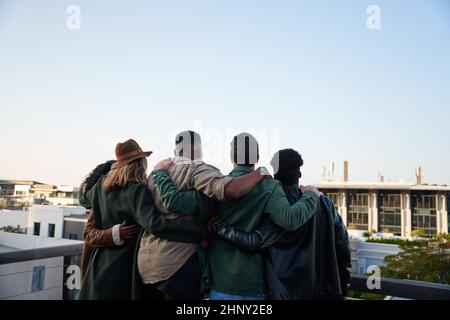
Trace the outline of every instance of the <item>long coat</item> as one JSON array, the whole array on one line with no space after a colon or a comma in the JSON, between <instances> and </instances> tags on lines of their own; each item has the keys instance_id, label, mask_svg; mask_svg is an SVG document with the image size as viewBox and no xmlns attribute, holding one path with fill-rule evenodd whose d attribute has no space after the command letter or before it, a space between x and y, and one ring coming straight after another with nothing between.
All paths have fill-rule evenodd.
<instances>
[{"instance_id":1,"label":"long coat","mask_svg":"<svg viewBox=\"0 0 450 320\"><path fill-rule=\"evenodd\" d=\"M95 224L97 228L106 229L121 223L125 220L128 224L137 224L149 232L174 241L191 242L199 242L205 235L204 226L195 222L183 221L164 218L158 213L154 205L152 195L145 184L130 181L125 187L105 192L103 186L103 178L101 178L93 188L80 198L80 202L85 208L94 208L95 218ZM106 248L97 248L90 259L79 295L79 299L124 299L139 298L140 280L137 270L137 253L143 229L140 234L133 238L125 241L123 245Z\"/></svg>"},{"instance_id":2,"label":"long coat","mask_svg":"<svg viewBox=\"0 0 450 320\"><path fill-rule=\"evenodd\" d=\"M221 221L215 221L211 227L219 238L230 242L243 251L249 253L263 253L265 264L265 272L270 291L271 300L329 299L340 299L345 294L350 277L348 269L351 265L348 233L342 220L328 197L322 196L314 214L308 221L297 230L292 232L285 230L278 226L269 219L264 219L259 228L250 232L245 231ZM301 196L299 188L295 187L286 195L290 203L296 203Z\"/></svg>"}]
</instances>

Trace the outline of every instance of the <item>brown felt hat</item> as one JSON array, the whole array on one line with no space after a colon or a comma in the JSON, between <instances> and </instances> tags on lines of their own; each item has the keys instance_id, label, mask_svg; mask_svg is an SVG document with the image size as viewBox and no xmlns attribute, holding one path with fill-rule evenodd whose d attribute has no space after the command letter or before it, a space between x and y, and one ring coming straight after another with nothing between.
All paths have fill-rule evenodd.
<instances>
[{"instance_id":1,"label":"brown felt hat","mask_svg":"<svg viewBox=\"0 0 450 320\"><path fill-rule=\"evenodd\" d=\"M122 167L128 164L137 159L147 157L151 155L153 151L149 151L143 152L136 140L130 139L122 143L118 143L116 146L115 151L117 161L112 165L111 169L117 169Z\"/></svg>"}]
</instances>

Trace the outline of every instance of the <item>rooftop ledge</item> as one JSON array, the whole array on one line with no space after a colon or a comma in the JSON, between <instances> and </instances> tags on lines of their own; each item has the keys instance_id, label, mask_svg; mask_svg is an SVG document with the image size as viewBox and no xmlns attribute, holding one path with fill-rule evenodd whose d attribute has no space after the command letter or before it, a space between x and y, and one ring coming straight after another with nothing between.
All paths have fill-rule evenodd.
<instances>
[{"instance_id":1,"label":"rooftop ledge","mask_svg":"<svg viewBox=\"0 0 450 320\"><path fill-rule=\"evenodd\" d=\"M352 275L350 285L350 289L359 292L371 293L394 297L410 299L431 300L439 299L444 300L450 299L450 285L422 282L423 281L404 280L381 278L380 282L381 284L379 289L368 289L367 283L370 282L369 276L362 276ZM66 245L35 249L0 253L0 265L32 260L49 258L63 256L74 256L81 255L83 247L83 242Z\"/></svg>"}]
</instances>

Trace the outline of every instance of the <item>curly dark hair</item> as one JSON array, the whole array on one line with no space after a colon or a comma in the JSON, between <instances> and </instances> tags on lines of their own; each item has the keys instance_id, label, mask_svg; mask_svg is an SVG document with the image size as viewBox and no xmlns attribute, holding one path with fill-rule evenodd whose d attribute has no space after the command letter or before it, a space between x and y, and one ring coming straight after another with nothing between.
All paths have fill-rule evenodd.
<instances>
[{"instance_id":1,"label":"curly dark hair","mask_svg":"<svg viewBox=\"0 0 450 320\"><path fill-rule=\"evenodd\" d=\"M301 173L300 168L304 163L302 158L300 154L296 151L292 149L283 149L275 153L270 163L273 168L274 172L274 178L280 181L284 185L290 185L297 184L299 179L301 178Z\"/></svg>"},{"instance_id":2,"label":"curly dark hair","mask_svg":"<svg viewBox=\"0 0 450 320\"><path fill-rule=\"evenodd\" d=\"M90 172L80 186L80 194L83 195L89 191L97 182L101 177L102 176L107 174L111 169L112 164L116 162L115 160L110 160L98 165L97 166L91 173Z\"/></svg>"}]
</instances>

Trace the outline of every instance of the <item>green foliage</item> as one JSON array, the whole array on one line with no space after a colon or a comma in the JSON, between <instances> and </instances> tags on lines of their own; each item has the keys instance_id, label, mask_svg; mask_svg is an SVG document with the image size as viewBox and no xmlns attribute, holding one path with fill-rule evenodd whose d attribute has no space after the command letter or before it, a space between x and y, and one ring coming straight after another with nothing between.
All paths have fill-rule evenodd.
<instances>
[{"instance_id":1,"label":"green foliage","mask_svg":"<svg viewBox=\"0 0 450 320\"><path fill-rule=\"evenodd\" d=\"M17 227L11 226L9 226L1 227L0 230L6 232L14 233L25 234L25 232L21 227L20 229L20 225L17 225Z\"/></svg>"},{"instance_id":2,"label":"green foliage","mask_svg":"<svg viewBox=\"0 0 450 320\"><path fill-rule=\"evenodd\" d=\"M448 235L442 235L428 241L407 241L399 246L403 250L398 254L385 257L385 266L381 267L381 273L383 277L389 278L406 279L445 284L450 284L450 243Z\"/></svg>"},{"instance_id":3,"label":"green foliage","mask_svg":"<svg viewBox=\"0 0 450 320\"><path fill-rule=\"evenodd\" d=\"M383 295L372 293L359 292L352 290L347 290L347 294L346 297L350 298L366 300L384 300L385 296Z\"/></svg>"},{"instance_id":4,"label":"green foliage","mask_svg":"<svg viewBox=\"0 0 450 320\"><path fill-rule=\"evenodd\" d=\"M411 236L414 237L425 237L426 235L425 231L421 229L419 229L411 231Z\"/></svg>"}]
</instances>

